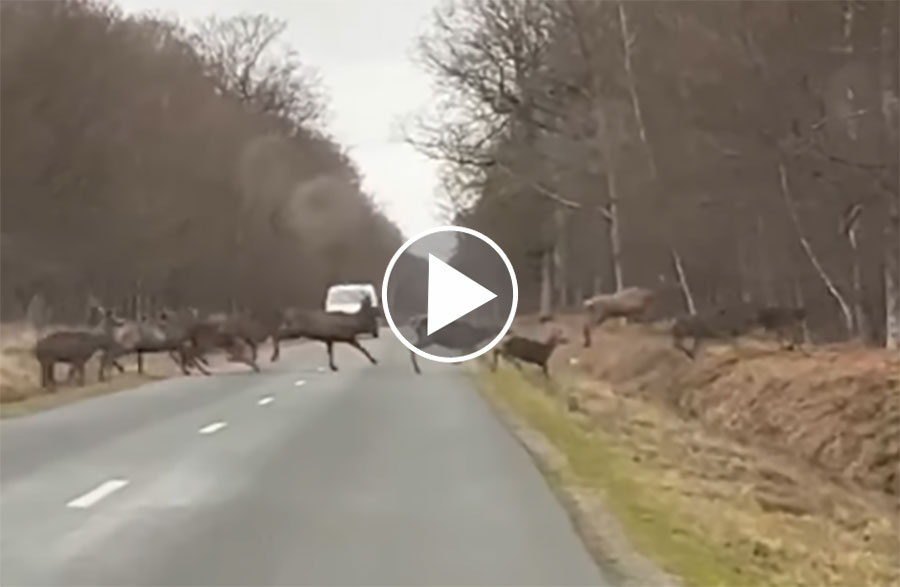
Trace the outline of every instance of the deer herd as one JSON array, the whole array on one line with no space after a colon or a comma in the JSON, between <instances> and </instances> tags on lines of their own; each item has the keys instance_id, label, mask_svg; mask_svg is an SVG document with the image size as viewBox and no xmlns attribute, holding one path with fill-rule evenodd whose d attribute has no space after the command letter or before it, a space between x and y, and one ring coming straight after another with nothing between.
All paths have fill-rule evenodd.
<instances>
[{"instance_id":1,"label":"deer herd","mask_svg":"<svg viewBox=\"0 0 900 587\"><path fill-rule=\"evenodd\" d=\"M359 333L372 332L378 316L369 298L365 298L356 314L294 309L263 315L217 313L202 317L195 308L178 311L162 310L155 318L136 321L123 319L110 310L98 306L92 309L100 318L98 323L90 326L58 330L40 338L35 347L35 355L40 366L42 388L55 387L54 368L56 363L69 364L69 381L76 379L81 386L85 382L85 364L96 354L100 355L98 379L104 381L111 366L124 373L118 359L131 354L136 355L138 372L143 373L144 367L143 356L149 353L167 353L186 376L194 369L209 376L207 354L217 350L225 351L230 361L244 364L259 373L258 349L266 340L271 339L273 350L270 362L279 360L281 341L303 338L324 342L327 349L330 369L337 371L333 358L333 345L337 342L349 344L365 355L374 365L378 362L358 343Z\"/></svg>"},{"instance_id":2,"label":"deer herd","mask_svg":"<svg viewBox=\"0 0 900 587\"><path fill-rule=\"evenodd\" d=\"M334 343L343 343L355 348L374 366L378 361L359 343L358 336L377 329L377 311L367 296L356 314L294 309L262 315L246 313L201 315L196 309L162 310L154 317L135 321L123 319L110 310L97 306L92 310L100 319L90 326L57 330L42 337L36 344L34 354L40 366L41 387L55 387L54 368L56 363L69 364L69 380L85 384L85 364L99 352L98 380L105 380L110 367L124 373L120 359L127 355L136 355L138 373L144 372L144 354L166 352L186 376L194 369L205 375L210 375L208 356L213 351L225 351L229 361L244 364L258 373L258 348L271 338L273 349L270 362L280 359L280 342L304 338L325 343L330 370L337 371L333 355ZM776 333L783 347L786 338L790 338L789 349L798 342L798 327L806 317L802 308L756 307L746 304L677 318L670 328L675 347L694 360L704 340L732 340L757 328ZM615 293L594 296L583 303L583 345L590 348L592 330L611 318L641 319L657 295L646 288L628 287ZM498 329L478 326L459 320L427 336L425 316L419 315L409 320L417 349L435 345L469 353L496 334ZM495 348L493 354L493 369L501 357L519 367L521 362L536 364L548 376L548 361L555 348L569 341L555 329L544 342L509 333ZM422 373L412 351L410 355L414 372ZM690 349L684 342L691 340Z\"/></svg>"}]
</instances>

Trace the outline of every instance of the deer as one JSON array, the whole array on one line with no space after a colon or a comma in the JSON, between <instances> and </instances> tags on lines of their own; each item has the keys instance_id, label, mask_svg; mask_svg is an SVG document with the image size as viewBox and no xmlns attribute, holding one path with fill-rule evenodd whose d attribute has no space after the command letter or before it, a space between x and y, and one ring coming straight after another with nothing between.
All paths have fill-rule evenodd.
<instances>
[{"instance_id":1,"label":"deer","mask_svg":"<svg viewBox=\"0 0 900 587\"><path fill-rule=\"evenodd\" d=\"M229 316L225 323L225 328L234 335L243 341L250 347L252 359L256 360L259 346L271 338L273 345L273 357L270 361L275 361L280 354L278 334L279 328L283 318L282 314L278 312L252 313L245 312Z\"/></svg>"},{"instance_id":2,"label":"deer","mask_svg":"<svg viewBox=\"0 0 900 587\"><path fill-rule=\"evenodd\" d=\"M753 330L757 322L757 317L752 311L744 307L722 308L695 315L688 315L677 318L673 324L671 331L674 347L683 352L691 359L695 359L704 340L727 340L731 341ZM693 343L690 349L683 344L686 339L693 339Z\"/></svg>"},{"instance_id":3,"label":"deer","mask_svg":"<svg viewBox=\"0 0 900 587\"><path fill-rule=\"evenodd\" d=\"M543 342L516 335L507 336L494 351L492 370L496 370L500 356L511 362L517 369L521 369L520 361L537 365L541 368L544 376L549 378L548 363L552 354L557 347L570 341L558 330L554 330L547 339Z\"/></svg>"},{"instance_id":4,"label":"deer","mask_svg":"<svg viewBox=\"0 0 900 587\"><path fill-rule=\"evenodd\" d=\"M211 315L205 319L196 320L186 326L185 338L181 348L182 356L183 372L190 365L197 368L205 375L211 375L210 371L203 366L209 363L204 358L205 354L215 349L224 349L228 354L229 360L247 365L255 372L260 372L256 359L253 344L234 324L226 314Z\"/></svg>"},{"instance_id":5,"label":"deer","mask_svg":"<svg viewBox=\"0 0 900 587\"><path fill-rule=\"evenodd\" d=\"M802 336L801 328L806 316L805 308L800 308L773 306L763 306L756 311L756 323L766 331L774 333L782 349L792 350L800 343ZM785 339L790 339L786 346Z\"/></svg>"},{"instance_id":6,"label":"deer","mask_svg":"<svg viewBox=\"0 0 900 587\"><path fill-rule=\"evenodd\" d=\"M54 367L57 362L70 364L69 382L77 375L79 385L85 385L85 365L97 352L108 349L113 343L110 337L110 329L123 323L111 313L104 313L100 324L90 328L85 328L62 330L51 333L38 340L35 346L34 353L41 369L41 388L55 388ZM124 370L121 366L112 361L119 369Z\"/></svg>"},{"instance_id":7,"label":"deer","mask_svg":"<svg viewBox=\"0 0 900 587\"><path fill-rule=\"evenodd\" d=\"M377 360L360 344L357 338L360 334L371 332L375 326L377 317L371 297L367 295L363 299L359 310L353 314L338 312L327 312L320 310L309 311L295 310L287 311L276 336L277 341L305 338L322 342L326 345L329 367L333 371L338 371L333 355L333 347L335 343L347 344L359 351L374 365L378 364ZM272 362L278 359L278 343L276 342Z\"/></svg>"},{"instance_id":8,"label":"deer","mask_svg":"<svg viewBox=\"0 0 900 587\"><path fill-rule=\"evenodd\" d=\"M655 292L646 288L636 287L628 287L612 294L602 294L591 297L583 302L583 306L586 316L583 328L584 348L591 347L591 329L600 325L608 319L618 317L635 318L644 314L655 297Z\"/></svg>"},{"instance_id":9,"label":"deer","mask_svg":"<svg viewBox=\"0 0 900 587\"><path fill-rule=\"evenodd\" d=\"M432 345L436 345L457 351L474 352L480 344L496 335L499 329L495 327L479 327L462 320L456 320L429 335L427 333L427 317L423 315L417 315L410 318L409 323L413 329L416 339L412 344L416 347L422 349ZM415 374L421 374L421 370L418 364L415 353L410 350L410 358Z\"/></svg>"}]
</instances>

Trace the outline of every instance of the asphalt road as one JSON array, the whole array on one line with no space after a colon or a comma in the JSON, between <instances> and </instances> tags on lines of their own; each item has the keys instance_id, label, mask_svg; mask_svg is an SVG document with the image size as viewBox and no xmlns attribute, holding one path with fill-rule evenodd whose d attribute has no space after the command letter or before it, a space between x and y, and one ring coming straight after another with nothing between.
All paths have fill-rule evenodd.
<instances>
[{"instance_id":1,"label":"asphalt road","mask_svg":"<svg viewBox=\"0 0 900 587\"><path fill-rule=\"evenodd\" d=\"M568 518L526 453L480 399L462 368L422 361L424 376L413 377L406 352L386 330L380 339L362 341L382 363L375 368L354 350L344 346L336 353L337 375L317 369L327 364L323 345L306 343L288 350L278 364L263 363L263 374L253 375L238 367L213 377L176 378L0 423L0 582L4 585L448 585L582 585L607 583L574 531Z\"/></svg>"}]
</instances>

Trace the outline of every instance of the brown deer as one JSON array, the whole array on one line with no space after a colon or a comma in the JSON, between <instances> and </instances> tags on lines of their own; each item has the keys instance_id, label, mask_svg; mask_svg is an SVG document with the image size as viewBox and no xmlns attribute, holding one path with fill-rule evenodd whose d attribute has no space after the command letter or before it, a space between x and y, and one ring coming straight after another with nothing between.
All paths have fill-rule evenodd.
<instances>
[{"instance_id":1,"label":"brown deer","mask_svg":"<svg viewBox=\"0 0 900 587\"><path fill-rule=\"evenodd\" d=\"M457 320L434 332L430 335L427 334L427 318L424 314L411 317L409 322L413 329L415 336L415 341L411 341L414 346L421 349L435 345L462 352L471 353L483 342L492 338L499 332L500 328L496 327L482 327L476 326L464 320ZM410 358L415 374L422 374L416 358L416 354L410 351Z\"/></svg>"},{"instance_id":2,"label":"brown deer","mask_svg":"<svg viewBox=\"0 0 900 587\"><path fill-rule=\"evenodd\" d=\"M363 297L359 310L353 314L338 312L326 312L321 310L309 311L292 310L285 313L285 317L276 337L277 341L305 338L322 342L326 345L330 370L338 371L333 359L333 344L338 343L345 343L358 350L374 365L378 361L356 340L360 334L372 331L378 317L370 297ZM278 360L278 342L272 360Z\"/></svg>"},{"instance_id":3,"label":"brown deer","mask_svg":"<svg viewBox=\"0 0 900 587\"><path fill-rule=\"evenodd\" d=\"M79 385L85 385L85 365L96 352L107 349L114 343L110 337L110 330L122 322L111 313L106 313L102 316L100 324L90 328L85 328L61 330L48 334L37 341L34 352L40 367L42 388L55 388L54 367L57 362L70 364L69 378L70 382L77 375ZM113 362L120 370L122 365Z\"/></svg>"},{"instance_id":4,"label":"brown deer","mask_svg":"<svg viewBox=\"0 0 900 587\"><path fill-rule=\"evenodd\" d=\"M779 343L783 349L793 350L803 340L802 326L806 318L806 312L804 308L799 308L772 306L765 306L758 309L756 315L757 324L766 331L775 334ZM785 340L789 341L785 345Z\"/></svg>"},{"instance_id":5,"label":"brown deer","mask_svg":"<svg viewBox=\"0 0 900 587\"><path fill-rule=\"evenodd\" d=\"M695 359L704 340L724 340L731 341L752 331L756 325L757 319L752 309L745 307L735 307L731 308L721 308L694 315L680 316L674 323L671 330L674 347L683 352L690 358ZM688 339L693 339L692 347L688 348L683 342Z\"/></svg>"},{"instance_id":6,"label":"brown deer","mask_svg":"<svg viewBox=\"0 0 900 587\"><path fill-rule=\"evenodd\" d=\"M205 375L211 374L203 365L208 365L204 358L206 354L216 349L222 349L226 351L230 361L242 363L247 365L256 372L260 371L255 358L252 345L234 325L229 316L222 314L217 314L191 323L186 328L186 334L182 348L184 358L183 363L186 368L188 363L196 367Z\"/></svg>"},{"instance_id":7,"label":"brown deer","mask_svg":"<svg viewBox=\"0 0 900 587\"><path fill-rule=\"evenodd\" d=\"M646 288L636 287L628 287L612 294L603 294L594 296L584 301L583 306L586 316L583 328L584 342L584 347L591 347L591 329L600 325L608 319L618 317L635 318L644 314L655 296L655 292Z\"/></svg>"},{"instance_id":8,"label":"brown deer","mask_svg":"<svg viewBox=\"0 0 900 587\"><path fill-rule=\"evenodd\" d=\"M516 335L506 337L494 351L492 370L496 370L500 356L514 364L517 368L521 369L520 361L540 366L544 375L549 378L548 363L553 352L560 345L565 344L569 341L560 331L554 330L544 343L539 341Z\"/></svg>"}]
</instances>

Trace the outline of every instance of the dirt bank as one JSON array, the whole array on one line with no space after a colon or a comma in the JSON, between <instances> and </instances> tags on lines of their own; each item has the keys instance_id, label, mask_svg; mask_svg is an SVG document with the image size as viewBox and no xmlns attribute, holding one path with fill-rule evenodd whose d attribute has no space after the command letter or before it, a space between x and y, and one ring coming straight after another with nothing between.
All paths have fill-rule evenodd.
<instances>
[{"instance_id":1,"label":"dirt bank","mask_svg":"<svg viewBox=\"0 0 900 587\"><path fill-rule=\"evenodd\" d=\"M803 352L780 351L774 343L757 340L742 340L735 346L724 344L710 346L693 362L672 347L671 340L659 327L607 325L597 331L594 344L589 350L576 343L565 346L554 358L554 364L573 367L613 387L618 395L662 402L685 418L698 419L712 429L723 432L739 442L792 455L838 479L894 497L900 495L900 355L880 349L845 346L815 347ZM561 319L560 323L577 342L577 320ZM522 328L536 329L526 321Z\"/></svg>"},{"instance_id":2,"label":"dirt bank","mask_svg":"<svg viewBox=\"0 0 900 587\"><path fill-rule=\"evenodd\" d=\"M670 348L671 342L651 327L610 327L597 332L593 349L581 349L575 323L564 324L574 343L561 348L551 363L552 380L545 380L537 369L482 371L484 393L539 431L566 458L564 466L544 465L571 495L595 498L620 522L637 550L686 584L851 585L894 585L900 583L900 538L896 496L898 387L896 358L880 350L823 348L804 354L784 352L765 342L743 341L737 350L718 344L694 363ZM588 508L579 507L576 514L601 527L605 524ZM546 329L525 321L515 329L540 336Z\"/></svg>"}]
</instances>

